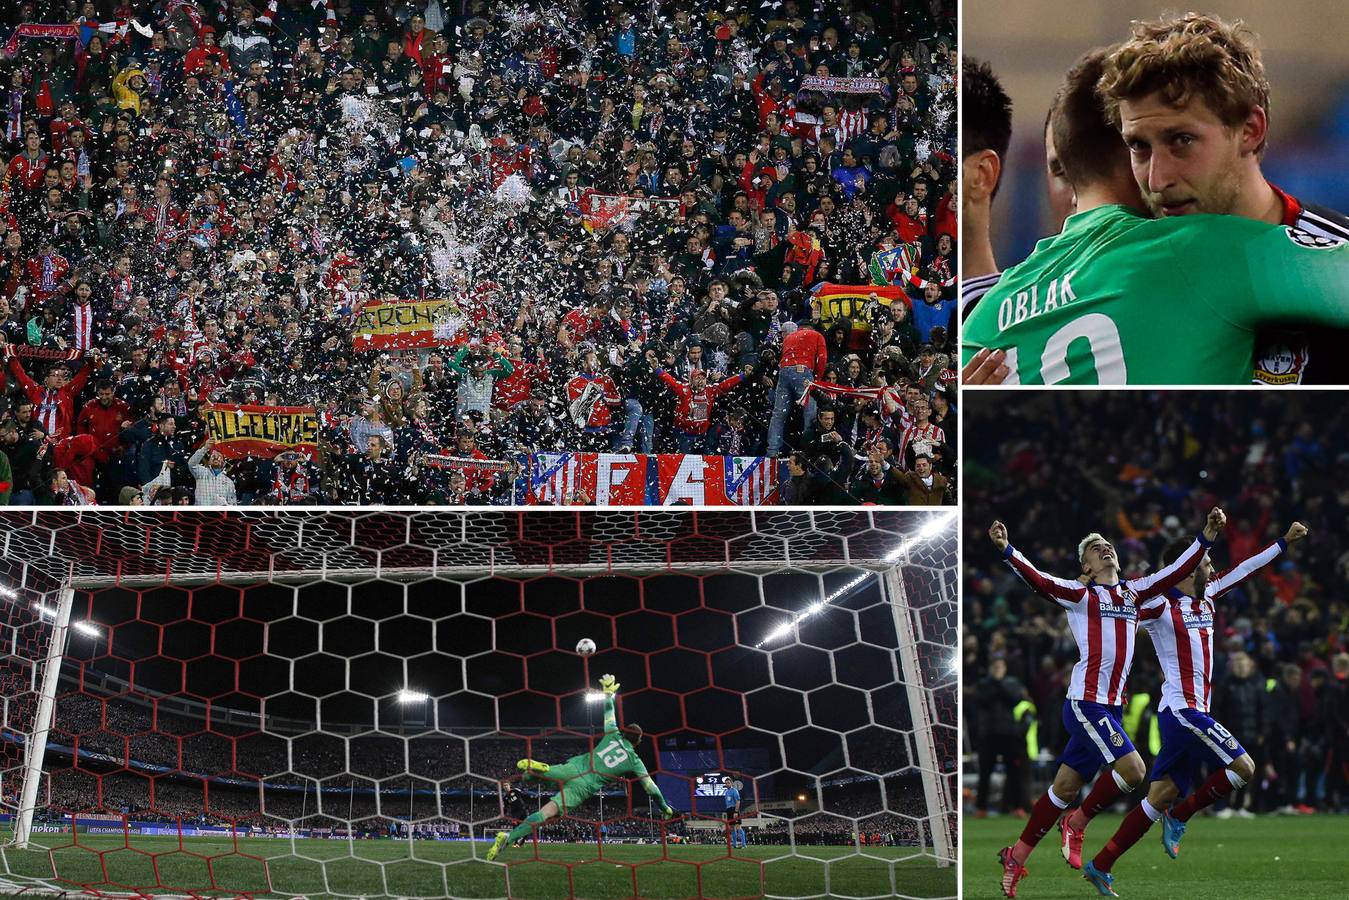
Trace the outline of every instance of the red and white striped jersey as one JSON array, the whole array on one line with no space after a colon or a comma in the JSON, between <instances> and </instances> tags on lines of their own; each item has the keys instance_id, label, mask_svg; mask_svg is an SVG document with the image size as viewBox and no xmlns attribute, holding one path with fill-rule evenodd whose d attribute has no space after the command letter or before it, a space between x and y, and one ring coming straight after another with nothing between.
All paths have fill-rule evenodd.
<instances>
[{"instance_id":1,"label":"red and white striped jersey","mask_svg":"<svg viewBox=\"0 0 1349 900\"><path fill-rule=\"evenodd\" d=\"M1200 535L1174 563L1148 576L1122 580L1115 585L1083 584L1075 580L1065 580L1040 572L1018 551L1009 544L1004 553L1004 562L1037 593L1067 610L1069 624L1079 649L1079 660L1075 663L1067 695L1068 699L1111 705L1122 705L1135 646L1138 620L1161 616L1163 605L1160 595L1187 577L1198 566L1209 543Z\"/></svg>"},{"instance_id":2,"label":"red and white striped jersey","mask_svg":"<svg viewBox=\"0 0 1349 900\"><path fill-rule=\"evenodd\" d=\"M1197 599L1170 588L1160 598L1161 614L1141 622L1152 642L1164 672L1160 710L1190 708L1205 712L1210 710L1213 655L1214 600L1276 558L1286 547L1286 541L1280 540L1211 580L1206 586L1204 599Z\"/></svg>"},{"instance_id":3,"label":"red and white striped jersey","mask_svg":"<svg viewBox=\"0 0 1349 900\"><path fill-rule=\"evenodd\" d=\"M73 327L73 335L72 346L77 350L87 352L92 348L93 342L94 314L91 304L82 304L77 301L72 305Z\"/></svg>"}]
</instances>

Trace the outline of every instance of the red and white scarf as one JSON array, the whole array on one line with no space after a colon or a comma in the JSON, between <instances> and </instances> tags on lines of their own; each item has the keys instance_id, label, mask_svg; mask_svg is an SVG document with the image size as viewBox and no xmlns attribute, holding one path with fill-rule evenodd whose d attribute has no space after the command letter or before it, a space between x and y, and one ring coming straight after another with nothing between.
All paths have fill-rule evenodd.
<instances>
[{"instance_id":1,"label":"red and white scarf","mask_svg":"<svg viewBox=\"0 0 1349 900\"><path fill-rule=\"evenodd\" d=\"M112 289L111 305L114 311L123 311L130 308L134 295L131 274L125 275L113 275L112 280Z\"/></svg>"},{"instance_id":2,"label":"red and white scarf","mask_svg":"<svg viewBox=\"0 0 1349 900\"><path fill-rule=\"evenodd\" d=\"M879 403L890 389L883 387L850 387L817 380L808 384L799 403L802 407L806 407L812 390L835 398L844 397L864 397Z\"/></svg>"},{"instance_id":3,"label":"red and white scarf","mask_svg":"<svg viewBox=\"0 0 1349 900\"><path fill-rule=\"evenodd\" d=\"M272 487L272 497L276 500L283 503L291 503L305 499L310 491L310 480L307 473L298 468L287 471L278 464Z\"/></svg>"},{"instance_id":4,"label":"red and white scarf","mask_svg":"<svg viewBox=\"0 0 1349 900\"><path fill-rule=\"evenodd\" d=\"M81 351L88 351L92 348L93 312L92 305L87 303L83 304L76 303L73 307L74 348Z\"/></svg>"},{"instance_id":5,"label":"red and white scarf","mask_svg":"<svg viewBox=\"0 0 1349 900\"><path fill-rule=\"evenodd\" d=\"M56 290L55 265L55 258L49 254L42 256L42 267L41 286L44 292L50 292Z\"/></svg>"},{"instance_id":6,"label":"red and white scarf","mask_svg":"<svg viewBox=\"0 0 1349 900\"><path fill-rule=\"evenodd\" d=\"M58 417L61 393L59 389L48 389L44 388L41 399L37 406L36 413L38 420L51 435L58 435Z\"/></svg>"}]
</instances>

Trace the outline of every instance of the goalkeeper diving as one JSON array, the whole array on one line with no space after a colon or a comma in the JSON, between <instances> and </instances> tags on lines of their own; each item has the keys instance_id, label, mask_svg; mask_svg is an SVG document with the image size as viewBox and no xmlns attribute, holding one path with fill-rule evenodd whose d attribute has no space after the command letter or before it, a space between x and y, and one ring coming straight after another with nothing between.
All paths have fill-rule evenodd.
<instances>
[{"instance_id":1,"label":"goalkeeper diving","mask_svg":"<svg viewBox=\"0 0 1349 900\"><path fill-rule=\"evenodd\" d=\"M614 697L620 687L614 676L606 674L598 680L604 696L604 734L591 751L573 756L564 763L553 765L530 759L520 759L516 767L523 772L525 781L549 781L559 785L558 793L537 811L529 815L512 830L499 832L486 856L487 861L494 861L507 842L518 848L536 827L555 817L575 810L605 787L608 782L634 777L655 801L666 819L674 818L674 814L635 749L644 732L636 723L618 727Z\"/></svg>"}]
</instances>

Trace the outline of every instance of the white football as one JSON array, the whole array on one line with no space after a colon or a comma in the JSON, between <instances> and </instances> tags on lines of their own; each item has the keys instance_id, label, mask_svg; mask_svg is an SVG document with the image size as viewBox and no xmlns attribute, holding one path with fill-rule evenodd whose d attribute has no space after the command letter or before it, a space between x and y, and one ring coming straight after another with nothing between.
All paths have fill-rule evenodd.
<instances>
[{"instance_id":1,"label":"white football","mask_svg":"<svg viewBox=\"0 0 1349 900\"><path fill-rule=\"evenodd\" d=\"M589 638L582 638L576 645L575 649L576 653L583 656L587 656L593 654L597 648L595 642Z\"/></svg>"}]
</instances>

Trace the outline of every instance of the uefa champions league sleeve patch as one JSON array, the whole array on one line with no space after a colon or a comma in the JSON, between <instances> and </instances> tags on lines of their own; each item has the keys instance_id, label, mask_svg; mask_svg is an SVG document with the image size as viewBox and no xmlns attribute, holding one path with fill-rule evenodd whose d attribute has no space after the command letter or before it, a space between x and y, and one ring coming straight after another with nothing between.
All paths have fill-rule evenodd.
<instances>
[{"instance_id":1,"label":"uefa champions league sleeve patch","mask_svg":"<svg viewBox=\"0 0 1349 900\"><path fill-rule=\"evenodd\" d=\"M1312 249L1331 249L1338 246L1343 242L1336 239L1312 234L1292 226L1285 226L1286 235L1294 244Z\"/></svg>"}]
</instances>

